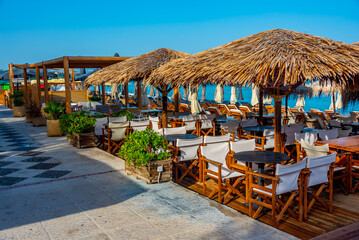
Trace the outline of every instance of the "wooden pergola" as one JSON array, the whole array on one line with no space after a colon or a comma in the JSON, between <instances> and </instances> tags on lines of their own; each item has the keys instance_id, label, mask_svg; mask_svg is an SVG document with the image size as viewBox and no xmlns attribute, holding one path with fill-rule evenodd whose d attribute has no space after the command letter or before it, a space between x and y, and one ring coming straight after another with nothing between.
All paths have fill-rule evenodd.
<instances>
[{"instance_id":1,"label":"wooden pergola","mask_svg":"<svg viewBox=\"0 0 359 240\"><path fill-rule=\"evenodd\" d=\"M72 75L74 78L73 69L76 68L102 68L125 60L131 57L95 57L73 56L63 56L63 57L31 64L10 64L10 68L17 67L23 69L24 80L25 90L25 101L28 105L29 99L27 88L27 80L26 69L35 69L36 73L37 89L37 94L36 98L39 104L41 104L41 97L40 74L40 68L44 69L43 70L44 86L44 92L45 102L49 101L48 100L48 88L47 69L64 69L65 88L66 102L66 112L71 114L71 98L70 77L69 70L72 69ZM102 95L105 96L105 89L102 85Z\"/></svg>"}]
</instances>

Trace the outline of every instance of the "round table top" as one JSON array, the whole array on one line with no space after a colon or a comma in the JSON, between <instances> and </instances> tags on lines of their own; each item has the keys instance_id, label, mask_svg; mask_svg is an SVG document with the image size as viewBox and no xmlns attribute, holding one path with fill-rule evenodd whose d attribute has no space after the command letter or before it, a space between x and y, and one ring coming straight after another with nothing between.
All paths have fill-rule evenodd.
<instances>
[{"instance_id":1,"label":"round table top","mask_svg":"<svg viewBox=\"0 0 359 240\"><path fill-rule=\"evenodd\" d=\"M267 151L243 151L245 152L240 152L236 153L233 155L234 159L245 162L262 163L278 163L289 160L291 158L287 155L282 153Z\"/></svg>"},{"instance_id":2,"label":"round table top","mask_svg":"<svg viewBox=\"0 0 359 240\"><path fill-rule=\"evenodd\" d=\"M274 127L272 126L251 126L249 127L243 127L244 130L248 131L261 132L265 132L263 131L268 129L270 130L274 130Z\"/></svg>"},{"instance_id":3,"label":"round table top","mask_svg":"<svg viewBox=\"0 0 359 240\"><path fill-rule=\"evenodd\" d=\"M342 125L347 126L359 126L359 122L354 122L350 123L345 123Z\"/></svg>"},{"instance_id":4,"label":"round table top","mask_svg":"<svg viewBox=\"0 0 359 240\"><path fill-rule=\"evenodd\" d=\"M194 139L199 137L197 135L187 134L171 134L169 135L165 135L166 140L169 141L177 141L177 139Z\"/></svg>"}]
</instances>

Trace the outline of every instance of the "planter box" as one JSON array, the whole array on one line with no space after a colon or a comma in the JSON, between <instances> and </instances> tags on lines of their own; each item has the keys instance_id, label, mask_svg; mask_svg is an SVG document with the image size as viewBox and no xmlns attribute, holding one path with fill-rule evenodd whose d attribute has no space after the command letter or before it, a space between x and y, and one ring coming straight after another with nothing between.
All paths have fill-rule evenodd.
<instances>
[{"instance_id":1,"label":"planter box","mask_svg":"<svg viewBox=\"0 0 359 240\"><path fill-rule=\"evenodd\" d=\"M133 165L127 166L129 165L125 164L125 170L127 174L136 176L138 179L142 179L146 181L149 184L156 183L158 182L158 178L159 172L158 174L157 168L161 166L163 167L159 181L162 182L172 181L172 160L170 159L171 160L167 160L151 162L148 166L144 166L139 168Z\"/></svg>"},{"instance_id":2,"label":"planter box","mask_svg":"<svg viewBox=\"0 0 359 240\"><path fill-rule=\"evenodd\" d=\"M32 118L28 116L25 116L26 123L32 123Z\"/></svg>"},{"instance_id":3,"label":"planter box","mask_svg":"<svg viewBox=\"0 0 359 240\"><path fill-rule=\"evenodd\" d=\"M63 133L60 128L59 120L47 120L47 136L51 137L54 136L62 136Z\"/></svg>"},{"instance_id":4,"label":"planter box","mask_svg":"<svg viewBox=\"0 0 359 240\"><path fill-rule=\"evenodd\" d=\"M46 126L46 118L42 117L35 117L37 118L32 118L32 123L34 127L45 126Z\"/></svg>"},{"instance_id":5,"label":"planter box","mask_svg":"<svg viewBox=\"0 0 359 240\"><path fill-rule=\"evenodd\" d=\"M24 117L26 112L25 106L14 106L13 109L13 117Z\"/></svg>"},{"instance_id":6,"label":"planter box","mask_svg":"<svg viewBox=\"0 0 359 240\"><path fill-rule=\"evenodd\" d=\"M94 135L94 133L85 133L81 134L75 133L68 137L68 144L72 145L78 148L83 148L96 147L95 140L96 139Z\"/></svg>"}]
</instances>

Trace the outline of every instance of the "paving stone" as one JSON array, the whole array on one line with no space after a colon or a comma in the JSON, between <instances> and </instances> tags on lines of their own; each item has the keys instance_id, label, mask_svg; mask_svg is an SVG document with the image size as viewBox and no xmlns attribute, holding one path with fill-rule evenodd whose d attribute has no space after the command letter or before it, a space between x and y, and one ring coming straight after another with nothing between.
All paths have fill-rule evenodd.
<instances>
[{"instance_id":1,"label":"paving stone","mask_svg":"<svg viewBox=\"0 0 359 240\"><path fill-rule=\"evenodd\" d=\"M33 157L29 158L21 161L24 162L43 162L48 160L52 158L50 157Z\"/></svg>"},{"instance_id":2,"label":"paving stone","mask_svg":"<svg viewBox=\"0 0 359 240\"><path fill-rule=\"evenodd\" d=\"M0 161L0 168L11 164L15 162L9 161Z\"/></svg>"},{"instance_id":3,"label":"paving stone","mask_svg":"<svg viewBox=\"0 0 359 240\"><path fill-rule=\"evenodd\" d=\"M43 151L27 151L27 152L16 155L18 156L34 156L44 153Z\"/></svg>"},{"instance_id":4,"label":"paving stone","mask_svg":"<svg viewBox=\"0 0 359 240\"><path fill-rule=\"evenodd\" d=\"M0 186L10 186L20 182L26 179L27 178L19 177L0 177Z\"/></svg>"},{"instance_id":5,"label":"paving stone","mask_svg":"<svg viewBox=\"0 0 359 240\"><path fill-rule=\"evenodd\" d=\"M19 171L21 169L7 168L0 168L0 176L3 176L8 175L15 172Z\"/></svg>"},{"instance_id":6,"label":"paving stone","mask_svg":"<svg viewBox=\"0 0 359 240\"><path fill-rule=\"evenodd\" d=\"M27 168L28 169L43 169L45 170L50 169L59 165L61 164L58 163L39 163L37 164Z\"/></svg>"},{"instance_id":7,"label":"paving stone","mask_svg":"<svg viewBox=\"0 0 359 240\"><path fill-rule=\"evenodd\" d=\"M64 176L71 172L72 171L61 171L53 170L49 170L35 176L33 177L36 178L59 178Z\"/></svg>"}]
</instances>

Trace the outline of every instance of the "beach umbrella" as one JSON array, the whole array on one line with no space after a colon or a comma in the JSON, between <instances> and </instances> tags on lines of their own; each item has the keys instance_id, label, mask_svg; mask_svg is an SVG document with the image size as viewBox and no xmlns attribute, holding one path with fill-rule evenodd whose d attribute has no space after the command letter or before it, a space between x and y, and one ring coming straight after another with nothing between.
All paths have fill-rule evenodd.
<instances>
[{"instance_id":1,"label":"beach umbrella","mask_svg":"<svg viewBox=\"0 0 359 240\"><path fill-rule=\"evenodd\" d=\"M342 94L340 90L337 95L337 99L335 103L335 106L339 113L340 109L344 108L343 107L343 103Z\"/></svg>"},{"instance_id":2,"label":"beach umbrella","mask_svg":"<svg viewBox=\"0 0 359 240\"><path fill-rule=\"evenodd\" d=\"M205 97L206 93L206 85L202 85L202 89L201 100L202 102L206 101L206 95Z\"/></svg>"},{"instance_id":3,"label":"beach umbrella","mask_svg":"<svg viewBox=\"0 0 359 240\"><path fill-rule=\"evenodd\" d=\"M187 100L188 96L188 89L185 85L183 88L183 99Z\"/></svg>"},{"instance_id":4,"label":"beach umbrella","mask_svg":"<svg viewBox=\"0 0 359 240\"><path fill-rule=\"evenodd\" d=\"M137 91L138 86L136 82L134 85L134 89L133 98L137 100L138 98L138 89Z\"/></svg>"},{"instance_id":5,"label":"beach umbrella","mask_svg":"<svg viewBox=\"0 0 359 240\"><path fill-rule=\"evenodd\" d=\"M237 88L236 86L232 86L231 88L231 92L230 103L232 104L236 104L237 102Z\"/></svg>"},{"instance_id":6,"label":"beach umbrella","mask_svg":"<svg viewBox=\"0 0 359 240\"><path fill-rule=\"evenodd\" d=\"M154 97L155 96L154 89L151 85L147 85L149 88L149 97Z\"/></svg>"},{"instance_id":7,"label":"beach umbrella","mask_svg":"<svg viewBox=\"0 0 359 240\"><path fill-rule=\"evenodd\" d=\"M253 85L252 88L252 92L251 105L254 106L258 104L259 104L259 89L258 87Z\"/></svg>"},{"instance_id":8,"label":"beach umbrella","mask_svg":"<svg viewBox=\"0 0 359 240\"><path fill-rule=\"evenodd\" d=\"M334 111L335 101L335 94L336 93L332 92L331 103L329 109L329 110Z\"/></svg>"},{"instance_id":9,"label":"beach umbrella","mask_svg":"<svg viewBox=\"0 0 359 240\"><path fill-rule=\"evenodd\" d=\"M242 89L243 88L239 87L238 94L238 101L243 101L244 99Z\"/></svg>"},{"instance_id":10,"label":"beach umbrella","mask_svg":"<svg viewBox=\"0 0 359 240\"><path fill-rule=\"evenodd\" d=\"M224 90L222 85L218 84L216 87L215 92L214 101L220 104L223 102L224 96Z\"/></svg>"},{"instance_id":11,"label":"beach umbrella","mask_svg":"<svg viewBox=\"0 0 359 240\"><path fill-rule=\"evenodd\" d=\"M188 100L191 101L191 112L193 115L198 114L203 111L203 110L200 104L199 105L198 96L198 88L200 87L190 86L190 93L188 97Z\"/></svg>"},{"instance_id":12,"label":"beach umbrella","mask_svg":"<svg viewBox=\"0 0 359 240\"><path fill-rule=\"evenodd\" d=\"M275 101L275 151L282 151L281 122L281 111L282 99L296 88L307 81L334 82L342 85L346 88L359 89L359 83L354 81L355 77L359 74L359 49L344 43L321 37L283 29L274 29L249 36L234 41L187 57L170 62L157 69L150 77L158 82L163 82L177 86L184 84L220 84L246 86L253 83L265 91L265 94L271 94Z\"/></svg>"},{"instance_id":13,"label":"beach umbrella","mask_svg":"<svg viewBox=\"0 0 359 240\"><path fill-rule=\"evenodd\" d=\"M150 105L150 101L147 95L147 87L150 85L146 85L146 86L141 88L141 92L142 106L144 107L148 107L146 106Z\"/></svg>"},{"instance_id":14,"label":"beach umbrella","mask_svg":"<svg viewBox=\"0 0 359 240\"><path fill-rule=\"evenodd\" d=\"M267 104L271 105L272 103L273 98L269 96L266 96L263 101L263 104Z\"/></svg>"},{"instance_id":15,"label":"beach umbrella","mask_svg":"<svg viewBox=\"0 0 359 240\"><path fill-rule=\"evenodd\" d=\"M157 90L155 96L155 98L159 98L160 96L160 91Z\"/></svg>"},{"instance_id":16,"label":"beach umbrella","mask_svg":"<svg viewBox=\"0 0 359 240\"><path fill-rule=\"evenodd\" d=\"M298 95L298 98L296 103L296 107L301 110L303 110L305 105L305 100L303 96L304 95L299 94L301 95Z\"/></svg>"},{"instance_id":17,"label":"beach umbrella","mask_svg":"<svg viewBox=\"0 0 359 240\"><path fill-rule=\"evenodd\" d=\"M163 110L162 112L163 126L167 128L167 97L168 93L173 87L169 84L163 82L165 81L149 80L148 78L155 69L168 62L178 58L189 56L190 54L185 53L165 48L161 48L126 60L103 68L90 76L85 80L87 85L93 85L100 84L104 82L126 84L132 81L144 81L145 84L150 84L162 93L162 102Z\"/></svg>"},{"instance_id":18,"label":"beach umbrella","mask_svg":"<svg viewBox=\"0 0 359 240\"><path fill-rule=\"evenodd\" d=\"M117 100L119 100L119 95L118 97L119 93L119 84L115 83L111 85L111 98Z\"/></svg>"}]
</instances>

